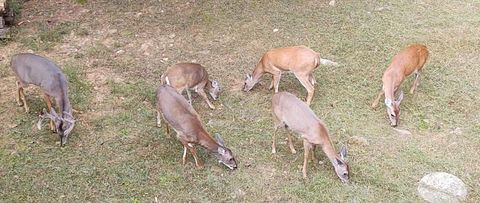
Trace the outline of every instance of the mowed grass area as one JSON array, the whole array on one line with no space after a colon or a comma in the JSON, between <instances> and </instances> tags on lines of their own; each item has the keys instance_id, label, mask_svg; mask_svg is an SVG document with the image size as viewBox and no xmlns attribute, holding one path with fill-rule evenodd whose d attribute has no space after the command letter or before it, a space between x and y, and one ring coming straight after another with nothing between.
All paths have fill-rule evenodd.
<instances>
[{"instance_id":1,"label":"mowed grass area","mask_svg":"<svg viewBox=\"0 0 480 203\"><path fill-rule=\"evenodd\" d=\"M429 172L443 171L454 174L464 181L469 191L468 202L480 202L480 153L479 67L480 61L480 1L433 0L411 1L339 1L332 7L325 1L90 1L28 1L21 4L21 25L13 28L10 40L0 41L0 200L7 202L62 202L107 201L150 202L156 199L167 202L270 201L421 202L416 190L418 181ZM312 108L327 125L337 151L343 143L348 146L351 184L342 184L333 172L333 168L319 148L316 155L322 163L309 164L307 180L302 179L301 170L303 160L302 139L294 139L298 154L291 154L285 141L287 131L283 130L277 140L277 154L271 155L271 137L273 126L270 109L272 92L267 89L271 78L265 75L260 83L249 93L241 91L244 75L252 71L262 54L268 49L302 44L310 47L326 58L338 62L340 67L322 66L315 71L316 83ZM234 152L239 165L237 170L229 171L204 150L197 147L205 169L195 169L191 155L186 166L181 165L182 147L178 141L165 135L165 130L155 127L155 91L163 71L171 64L193 61L207 66L211 78L218 79L224 88L216 109L211 111L200 97L194 98L194 105L210 133L220 132L228 147ZM57 136L45 129L38 131L33 127L38 113L45 106L36 87L26 91L31 110L27 115L15 102L15 79L8 65L12 54L30 51L49 57L62 67L70 82L70 98L76 111L77 124L65 148L60 148ZM412 133L403 135L389 126L383 104L375 110L369 106L381 88L381 76L395 53L409 43L425 43L430 49L430 58L425 65L420 86L414 95L408 94L413 78L406 79L403 88L405 94L399 128ZM280 83L280 91L289 91L304 99L307 93L292 74L284 74Z\"/></svg>"}]
</instances>

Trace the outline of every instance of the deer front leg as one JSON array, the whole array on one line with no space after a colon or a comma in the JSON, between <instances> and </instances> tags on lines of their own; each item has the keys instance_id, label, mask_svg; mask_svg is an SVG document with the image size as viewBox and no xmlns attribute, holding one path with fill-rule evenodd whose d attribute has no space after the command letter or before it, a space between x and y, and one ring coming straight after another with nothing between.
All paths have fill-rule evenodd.
<instances>
[{"instance_id":1,"label":"deer front leg","mask_svg":"<svg viewBox=\"0 0 480 203\"><path fill-rule=\"evenodd\" d=\"M215 107L209 100L204 90L205 89L200 89L197 93L203 98L209 107L211 109L215 109Z\"/></svg>"},{"instance_id":2,"label":"deer front leg","mask_svg":"<svg viewBox=\"0 0 480 203\"><path fill-rule=\"evenodd\" d=\"M382 89L378 94L378 95L374 101L373 102L371 107L374 108L376 108L378 105L379 101L381 97L384 93L383 87Z\"/></svg>"},{"instance_id":3,"label":"deer front leg","mask_svg":"<svg viewBox=\"0 0 480 203\"><path fill-rule=\"evenodd\" d=\"M187 95L188 97L188 101L191 106L192 104L191 94L189 88L186 88Z\"/></svg>"},{"instance_id":4,"label":"deer front leg","mask_svg":"<svg viewBox=\"0 0 480 203\"><path fill-rule=\"evenodd\" d=\"M304 162L302 172L303 174L303 178L306 179L307 177L307 166L309 154L310 150L311 152L311 147L312 147L310 143L308 141L304 140Z\"/></svg>"},{"instance_id":5,"label":"deer front leg","mask_svg":"<svg viewBox=\"0 0 480 203\"><path fill-rule=\"evenodd\" d=\"M199 169L203 168L202 164L198 161L198 159L196 151L194 147L192 146L190 145L192 144L188 144L188 148L192 154L194 158L195 162L196 168Z\"/></svg>"},{"instance_id":6,"label":"deer front leg","mask_svg":"<svg viewBox=\"0 0 480 203\"><path fill-rule=\"evenodd\" d=\"M51 112L52 108L52 104L50 98L47 94L43 93L43 97L45 102L47 106L48 112ZM50 118L49 124L50 130L54 132L56 132L56 128L53 120L51 119Z\"/></svg>"},{"instance_id":7,"label":"deer front leg","mask_svg":"<svg viewBox=\"0 0 480 203\"><path fill-rule=\"evenodd\" d=\"M275 93L278 93L280 78L281 80L281 72L278 72L273 74L273 79L272 81L274 88Z\"/></svg>"}]
</instances>

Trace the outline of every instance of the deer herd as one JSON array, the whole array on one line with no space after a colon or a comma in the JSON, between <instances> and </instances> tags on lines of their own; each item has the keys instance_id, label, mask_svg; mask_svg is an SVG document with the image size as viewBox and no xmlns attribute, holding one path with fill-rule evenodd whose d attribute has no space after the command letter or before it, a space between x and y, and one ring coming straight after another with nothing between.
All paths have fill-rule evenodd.
<instances>
[{"instance_id":1,"label":"deer herd","mask_svg":"<svg viewBox=\"0 0 480 203\"><path fill-rule=\"evenodd\" d=\"M344 145L337 155L324 122L316 116L315 112L309 107L313 99L315 80L313 72L319 65L339 65L334 62L326 59L322 59L318 53L305 46L290 47L271 49L263 55L251 74L247 74L243 87L244 92L250 91L265 73L272 74L270 89L275 88L271 106L274 123L274 130L272 134L272 153L276 153L276 136L278 127L285 127L298 134L303 138L304 158L302 171L303 177L307 178L307 164L309 160L315 161L314 152L317 146L321 148L331 163L336 174L342 182L349 182L349 167L346 161L347 149ZM186 163L187 150L192 154L197 168L202 168L194 145L200 145L213 154L218 161L230 169L237 169L237 164L233 152L226 146L219 133L215 133L215 140L203 125L200 116L192 106L191 89L200 95L211 109L216 109L206 94L216 101L221 90L219 82L210 79L205 67L199 64L191 63L179 63L168 68L161 77L160 85L157 89L156 96L157 126L160 128L164 119L167 137L170 133L170 126L176 133L176 137L183 146L182 164ZM30 84L40 87L47 109L43 109L38 118L37 127L41 129L43 119L49 119L50 130L57 133L60 138L60 145L64 146L75 125L75 121L68 95L68 82L61 70L55 63L44 57L28 53L22 53L12 56L10 65L17 79L17 103L28 113L29 109L23 89ZM426 46L419 44L413 44L406 47L393 57L392 61L384 73L382 80L383 86L381 91L373 102L372 107L376 107L382 95L384 95L387 114L391 127L395 127L399 124L400 110L400 104L404 96L402 90L396 98L396 93L406 77L414 72L415 78L409 93L413 94L420 82L421 70L427 59L429 54ZM293 94L286 92L279 92L279 82L283 72L292 72L307 91L306 103L302 101ZM288 144L292 154L296 153L290 133L288 133ZM51 97L54 98L57 111L52 104ZM187 94L188 100L181 94L185 90Z\"/></svg>"}]
</instances>

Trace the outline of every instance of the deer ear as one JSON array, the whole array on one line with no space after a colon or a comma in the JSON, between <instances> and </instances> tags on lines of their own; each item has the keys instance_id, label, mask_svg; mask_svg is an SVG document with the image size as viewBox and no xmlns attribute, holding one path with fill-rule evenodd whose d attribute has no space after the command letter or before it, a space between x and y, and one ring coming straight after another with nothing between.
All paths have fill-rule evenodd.
<instances>
[{"instance_id":1,"label":"deer ear","mask_svg":"<svg viewBox=\"0 0 480 203\"><path fill-rule=\"evenodd\" d=\"M400 103L403 99L404 95L403 91L401 91L399 96L398 96L396 100L398 103L399 105Z\"/></svg>"},{"instance_id":2,"label":"deer ear","mask_svg":"<svg viewBox=\"0 0 480 203\"><path fill-rule=\"evenodd\" d=\"M221 138L219 133L215 133L215 138L218 144L223 147L225 146L224 143L223 139Z\"/></svg>"},{"instance_id":3,"label":"deer ear","mask_svg":"<svg viewBox=\"0 0 480 203\"><path fill-rule=\"evenodd\" d=\"M347 148L344 144L344 147L343 145L340 151L340 157L342 160L346 160L347 154Z\"/></svg>"}]
</instances>

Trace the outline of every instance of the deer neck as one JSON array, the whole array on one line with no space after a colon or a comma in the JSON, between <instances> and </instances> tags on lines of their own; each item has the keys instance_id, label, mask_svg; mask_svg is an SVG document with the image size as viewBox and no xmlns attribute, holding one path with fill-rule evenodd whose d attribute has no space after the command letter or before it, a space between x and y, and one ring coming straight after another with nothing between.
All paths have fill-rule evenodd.
<instances>
[{"instance_id":1,"label":"deer neck","mask_svg":"<svg viewBox=\"0 0 480 203\"><path fill-rule=\"evenodd\" d=\"M323 139L322 138L323 142L322 149L328 158L331 162L333 165L335 162L336 157L337 159L337 155L334 148L332 144L327 130L324 125L320 124L320 135Z\"/></svg>"},{"instance_id":2,"label":"deer neck","mask_svg":"<svg viewBox=\"0 0 480 203\"><path fill-rule=\"evenodd\" d=\"M260 61L257 65L257 66L254 71L252 75L254 81L257 82L264 73L262 62Z\"/></svg>"},{"instance_id":3,"label":"deer neck","mask_svg":"<svg viewBox=\"0 0 480 203\"><path fill-rule=\"evenodd\" d=\"M392 101L396 100L395 99L394 95L395 87L393 79L391 79L391 80L385 83L384 86L385 99L390 99Z\"/></svg>"},{"instance_id":4,"label":"deer neck","mask_svg":"<svg viewBox=\"0 0 480 203\"><path fill-rule=\"evenodd\" d=\"M203 131L198 134L199 144L204 147L211 152L216 153L218 152L219 145L218 144L208 133L202 130Z\"/></svg>"}]
</instances>

